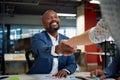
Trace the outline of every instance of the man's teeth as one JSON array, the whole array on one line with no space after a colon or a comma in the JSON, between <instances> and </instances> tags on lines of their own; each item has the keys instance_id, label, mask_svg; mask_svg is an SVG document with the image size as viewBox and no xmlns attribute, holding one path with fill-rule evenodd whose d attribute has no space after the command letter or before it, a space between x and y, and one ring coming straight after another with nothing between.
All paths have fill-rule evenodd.
<instances>
[{"instance_id":1,"label":"man's teeth","mask_svg":"<svg viewBox=\"0 0 120 80\"><path fill-rule=\"evenodd\" d=\"M58 23L55 22L51 24L55 25Z\"/></svg>"}]
</instances>

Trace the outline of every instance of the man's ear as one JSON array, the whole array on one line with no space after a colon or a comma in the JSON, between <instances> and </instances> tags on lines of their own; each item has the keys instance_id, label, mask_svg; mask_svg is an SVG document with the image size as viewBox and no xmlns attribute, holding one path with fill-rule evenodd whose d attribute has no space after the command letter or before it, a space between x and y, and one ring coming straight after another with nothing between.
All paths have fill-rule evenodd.
<instances>
[{"instance_id":1,"label":"man's ear","mask_svg":"<svg viewBox=\"0 0 120 80\"><path fill-rule=\"evenodd\" d=\"M45 26L43 21L42 20L41 25L44 27Z\"/></svg>"}]
</instances>

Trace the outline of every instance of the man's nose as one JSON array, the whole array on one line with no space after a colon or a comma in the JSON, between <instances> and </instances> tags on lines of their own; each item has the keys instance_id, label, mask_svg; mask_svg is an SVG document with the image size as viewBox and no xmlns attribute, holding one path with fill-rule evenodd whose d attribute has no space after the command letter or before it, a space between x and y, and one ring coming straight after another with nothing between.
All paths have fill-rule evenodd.
<instances>
[{"instance_id":1,"label":"man's nose","mask_svg":"<svg viewBox=\"0 0 120 80\"><path fill-rule=\"evenodd\" d=\"M52 20L56 20L56 18L54 17L52 17Z\"/></svg>"}]
</instances>

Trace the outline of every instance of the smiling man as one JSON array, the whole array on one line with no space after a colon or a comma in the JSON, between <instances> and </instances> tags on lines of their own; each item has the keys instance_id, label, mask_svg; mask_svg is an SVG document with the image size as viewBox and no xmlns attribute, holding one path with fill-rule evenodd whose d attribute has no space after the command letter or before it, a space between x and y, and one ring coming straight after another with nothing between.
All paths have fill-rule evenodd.
<instances>
[{"instance_id":1,"label":"smiling man","mask_svg":"<svg viewBox=\"0 0 120 80\"><path fill-rule=\"evenodd\" d=\"M67 39L69 38L59 33L58 32L58 31L60 27L60 21L59 17L58 17L56 12L52 10L47 10L43 15L42 20L43 26L45 29L45 31L43 31L40 33L35 34L32 38L32 50L34 54L33 54L35 58L35 63L32 67L28 72L28 74L51 74L56 77L61 78L61 77L65 77L70 74L74 73L76 69L75 57L74 55L66 56L63 55L59 53L61 52L65 52L64 49L65 48L60 46L62 45L59 45L60 41L63 39ZM68 52L74 52L74 49L72 47L68 47L69 50L72 50Z\"/></svg>"}]
</instances>

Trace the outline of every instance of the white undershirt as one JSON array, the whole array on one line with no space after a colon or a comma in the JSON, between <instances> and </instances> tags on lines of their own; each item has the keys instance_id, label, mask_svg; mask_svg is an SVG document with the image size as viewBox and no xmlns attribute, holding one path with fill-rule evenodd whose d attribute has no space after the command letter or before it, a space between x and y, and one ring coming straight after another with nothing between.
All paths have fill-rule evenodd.
<instances>
[{"instance_id":1,"label":"white undershirt","mask_svg":"<svg viewBox=\"0 0 120 80\"><path fill-rule=\"evenodd\" d=\"M55 46L58 45L59 35L56 41L56 38L55 38L48 33L48 34L50 37L53 45L51 51L51 55L56 56L61 56L63 54L56 54L55 51ZM58 71L58 58L53 58L53 64L52 69L50 73L52 74L56 74ZM69 71L66 69L63 70L67 71L70 75L70 71Z\"/></svg>"},{"instance_id":2,"label":"white undershirt","mask_svg":"<svg viewBox=\"0 0 120 80\"><path fill-rule=\"evenodd\" d=\"M53 58L53 64L52 69L50 73L53 74L57 73L58 71L58 58ZM52 41L53 46L58 45L58 41L59 39L56 40L55 38L48 33L48 34L50 37ZM55 49L53 49L54 48L56 47L53 47L52 50L51 49L51 53L53 56L57 56L59 55L55 53Z\"/></svg>"}]
</instances>

